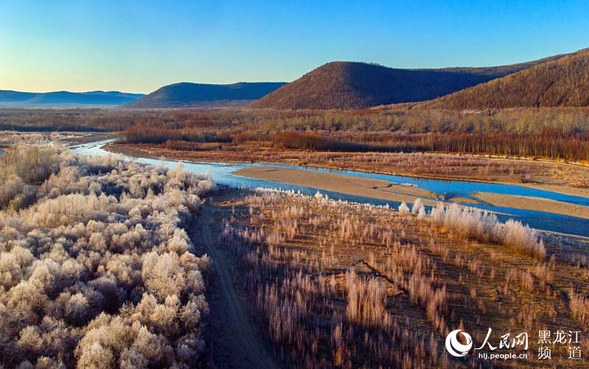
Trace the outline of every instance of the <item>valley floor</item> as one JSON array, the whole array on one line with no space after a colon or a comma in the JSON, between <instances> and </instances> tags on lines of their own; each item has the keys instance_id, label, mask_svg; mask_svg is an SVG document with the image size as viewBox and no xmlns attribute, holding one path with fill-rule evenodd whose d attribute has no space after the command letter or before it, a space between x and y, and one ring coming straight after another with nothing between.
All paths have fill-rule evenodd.
<instances>
[{"instance_id":1,"label":"valley floor","mask_svg":"<svg viewBox=\"0 0 589 369\"><path fill-rule=\"evenodd\" d=\"M548 243L545 257L533 256L508 245L468 236L458 227L437 225L431 219L370 206L340 203L317 196L313 197L270 191L249 191L227 190L216 193L200 211L207 227L194 242L205 245L216 269L212 276L219 281L210 285L209 294L223 294L221 301L228 313L215 313L215 302L211 299L211 324L212 342L222 349L213 350L213 361L226 363L219 367L233 368L237 358L247 367L329 368L334 367L463 368L548 368L553 367L578 368L579 362L569 360L566 345L553 345L552 360L538 360L538 330L581 331L583 353L589 349L587 326L589 303L586 299L589 278L586 249ZM501 334L529 332L528 359L500 360L483 360L471 354L465 359L454 359L444 352L444 338L449 331L460 328L472 335L477 347L482 343L489 327L493 329L490 343L497 347ZM495 352L524 352L519 347L512 350L503 349Z\"/></svg>"},{"instance_id":2,"label":"valley floor","mask_svg":"<svg viewBox=\"0 0 589 369\"><path fill-rule=\"evenodd\" d=\"M296 185L316 188L328 191L332 191L350 195L381 199L392 201L413 203L417 198L423 198L424 204L430 206L436 206L436 194L420 188L400 185L377 179L355 177L330 173L312 172L288 168L270 167L250 167L237 170L235 174L253 178L284 182ZM589 207L558 201L532 197L479 192L474 195L474 199L470 198L451 198L450 201L465 205L480 203L476 200L495 206L554 213L589 219Z\"/></svg>"},{"instance_id":3,"label":"valley floor","mask_svg":"<svg viewBox=\"0 0 589 369\"><path fill-rule=\"evenodd\" d=\"M148 166L110 156L92 158L52 147L12 146L1 159L0 264L0 323L0 364L5 366L88 367L337 368L576 368L585 363L569 359L571 347L579 347L584 358L589 349L589 253L586 246L561 237L545 236L515 221L500 222L494 215L454 205L425 210L419 200L398 210L331 200L319 194L312 196L269 190L238 190L215 185L209 177L193 174L179 167ZM491 328L490 343L497 348L503 335L527 334L529 346L490 349L486 352L528 354L527 359L485 360L472 352L459 360L448 355L444 343L449 332L460 328L471 335L478 348ZM374 180L342 183L342 176L319 178L329 184L409 196L427 196L423 189L391 185ZM579 332L579 342L551 343L552 359L539 360L538 332ZM305 180L297 168L278 173L281 180ZM505 201L486 197L484 201Z\"/></svg>"},{"instance_id":4,"label":"valley floor","mask_svg":"<svg viewBox=\"0 0 589 369\"><path fill-rule=\"evenodd\" d=\"M136 156L163 157L170 159L221 162L268 162L341 169L436 179L461 180L520 185L538 189L584 197L589 197L589 167L583 165L548 161L535 161L519 159L507 159L468 155L421 153L352 153L312 152L268 149L244 150L190 151L172 150L156 145L109 144L107 150ZM338 174L306 171L288 168L248 167L238 170L235 174L253 178L278 181L356 196L360 196L399 202L412 202L418 197L424 198L426 205L436 205L436 194L426 190L376 179L352 177ZM589 219L589 207L569 203L515 195L502 195L480 192L469 198L454 198L449 200L465 205L483 202L495 206L547 212Z\"/></svg>"},{"instance_id":5,"label":"valley floor","mask_svg":"<svg viewBox=\"0 0 589 369\"><path fill-rule=\"evenodd\" d=\"M169 159L220 162L256 162L275 163L358 171L425 178L525 185L565 193L572 193L589 197L589 164L524 158L508 158L480 155L445 153L389 153L367 152L343 152L288 150L281 150L272 148L240 146L236 148L204 150L183 150L169 149L162 145L140 144L116 144L106 146L109 151L136 156L165 157Z\"/></svg>"}]
</instances>

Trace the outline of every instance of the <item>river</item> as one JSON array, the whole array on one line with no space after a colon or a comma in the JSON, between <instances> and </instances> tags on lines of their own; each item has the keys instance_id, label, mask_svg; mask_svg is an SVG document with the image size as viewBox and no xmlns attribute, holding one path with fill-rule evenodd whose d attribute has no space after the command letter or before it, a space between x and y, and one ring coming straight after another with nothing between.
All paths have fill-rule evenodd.
<instances>
[{"instance_id":1,"label":"river","mask_svg":"<svg viewBox=\"0 0 589 369\"><path fill-rule=\"evenodd\" d=\"M589 198L514 185L461 181L455 181L427 179L352 171L346 171L279 164L253 163L229 163L191 162L183 161L184 168L189 171L203 174L208 173L215 182L220 184L244 188L254 188L263 187L299 191L304 194L312 195L319 191L315 188L298 186L282 182L263 180L239 176L232 173L242 168L252 166L272 166L292 168L311 171L329 172L351 176L375 178L392 182L408 184L434 192L438 194L450 193L457 197L469 198L473 193L480 192L537 197L586 206L589 206ZM467 205L497 213L499 218L503 221L510 218L516 219L536 229L589 237L589 219L538 211L493 206L483 203L475 205ZM388 205L396 208L400 203L385 200L342 194L336 192L320 190L330 198L376 205ZM79 153L93 155L109 155L102 147L113 140L106 140L75 146L72 150ZM177 161L132 157L127 157L131 160L146 164L172 167L176 165Z\"/></svg>"}]
</instances>

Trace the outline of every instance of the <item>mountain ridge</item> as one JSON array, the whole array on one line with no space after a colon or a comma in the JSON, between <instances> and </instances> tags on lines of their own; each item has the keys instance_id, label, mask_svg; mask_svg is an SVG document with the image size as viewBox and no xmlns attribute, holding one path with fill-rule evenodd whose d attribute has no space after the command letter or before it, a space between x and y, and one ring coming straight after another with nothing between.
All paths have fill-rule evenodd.
<instances>
[{"instance_id":1,"label":"mountain ridge","mask_svg":"<svg viewBox=\"0 0 589 369\"><path fill-rule=\"evenodd\" d=\"M417 104L417 107L426 108L444 108L456 110L498 108L539 107L589 107L589 48L574 53L568 54L560 58L542 63L515 73L432 100Z\"/></svg>"},{"instance_id":2,"label":"mountain ridge","mask_svg":"<svg viewBox=\"0 0 589 369\"><path fill-rule=\"evenodd\" d=\"M364 108L382 105L404 103L429 100L517 72L548 61L557 60L569 54L563 54L528 62L492 67L454 67L435 69L407 69L391 68L375 64L344 61L331 62L323 65L305 74L296 80L278 89L250 105L254 108L293 109L351 109Z\"/></svg>"},{"instance_id":3,"label":"mountain ridge","mask_svg":"<svg viewBox=\"0 0 589 369\"><path fill-rule=\"evenodd\" d=\"M59 91L43 92L26 92L10 90L0 90L0 107L26 107L67 106L117 106L125 104L145 96L142 94L128 93L117 91L102 91L98 90L82 92Z\"/></svg>"},{"instance_id":4,"label":"mountain ridge","mask_svg":"<svg viewBox=\"0 0 589 369\"><path fill-rule=\"evenodd\" d=\"M180 82L164 86L140 99L126 105L127 108L176 108L230 106L244 106L275 90L285 84L285 82L240 82L229 84L211 84L184 82Z\"/></svg>"}]
</instances>

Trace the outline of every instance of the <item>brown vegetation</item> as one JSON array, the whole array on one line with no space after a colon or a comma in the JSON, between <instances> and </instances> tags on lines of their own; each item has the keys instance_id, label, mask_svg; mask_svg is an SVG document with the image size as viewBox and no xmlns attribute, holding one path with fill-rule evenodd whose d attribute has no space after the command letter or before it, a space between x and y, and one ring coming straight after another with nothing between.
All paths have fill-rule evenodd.
<instances>
[{"instance_id":1,"label":"brown vegetation","mask_svg":"<svg viewBox=\"0 0 589 369\"><path fill-rule=\"evenodd\" d=\"M406 205L405 215L386 208L349 204L329 200L322 196L308 197L294 194L260 190L252 195L223 204L226 218L221 228L221 239L226 250L242 260L243 286L253 311L287 367L331 368L374 367L416 368L461 367L461 363L445 355L443 347L445 335L452 329L463 328L472 334L475 342L482 342L489 326L497 336L506 332L537 331L545 328L582 330L588 311L586 302L588 270L585 266L571 264L569 258L575 253L561 245L548 243L545 249L550 258L534 252L513 252L521 246L540 242L534 232L520 225L499 223L491 215L452 208L432 211L431 215L425 215L419 202L413 205L414 216ZM550 367L554 364L565 367L574 367L564 350L555 346L551 363L536 360L537 342L530 337L530 360L484 363L471 354L464 364L470 367ZM584 339L583 347L589 347L589 340Z\"/></svg>"},{"instance_id":2,"label":"brown vegetation","mask_svg":"<svg viewBox=\"0 0 589 369\"><path fill-rule=\"evenodd\" d=\"M145 125L139 125L137 126L133 126L127 129L124 134L125 142L132 143L153 143L157 144L169 141L200 142L231 142L232 138L226 135L222 136L215 132L209 132L196 128L183 128L179 129L161 128Z\"/></svg>"},{"instance_id":3,"label":"brown vegetation","mask_svg":"<svg viewBox=\"0 0 589 369\"><path fill-rule=\"evenodd\" d=\"M273 145L278 148L320 151L371 152L448 152L533 157L579 161L589 161L589 116L586 110L548 109L544 110L499 111L494 113L478 113L466 114L441 111L371 111L354 114L328 113L274 113L262 112L252 115L247 111L229 113L195 112L192 118L184 117L185 121L156 124L147 122L135 124L124 132L123 139L131 143L162 143L169 141L167 148L203 150L202 145L191 145L180 142L217 142L225 144L225 148L234 150L244 146L248 147ZM223 148L221 144L214 148Z\"/></svg>"},{"instance_id":4,"label":"brown vegetation","mask_svg":"<svg viewBox=\"0 0 589 369\"><path fill-rule=\"evenodd\" d=\"M148 122L133 125L124 133L123 138L130 143L163 143L169 140L168 148L191 149L179 141L231 143L231 148L247 145L265 146L271 143L279 148L322 151L371 152L446 152L535 157L581 161L589 160L589 113L583 110L549 110L500 111L488 114L484 113L465 114L440 111L372 111L355 114L327 113L261 113L252 115L247 111L228 113L195 112L192 123L184 122L153 124Z\"/></svg>"},{"instance_id":5,"label":"brown vegetation","mask_svg":"<svg viewBox=\"0 0 589 369\"><path fill-rule=\"evenodd\" d=\"M239 109L130 110L72 109L67 110L49 109L0 109L0 129L33 130L123 130L132 126L144 125L159 128L178 129L187 128L214 131L230 129L233 134L248 132L260 135L289 130L300 130L336 132L348 132L364 136L376 138L383 134L398 133L444 133L457 132L482 134L503 133L530 134L539 133L546 129L555 129L567 136L588 131L589 122L589 109L579 108L506 109L502 110L470 111L463 112L437 109L419 110L396 107L384 107L386 108L345 111L284 111Z\"/></svg>"},{"instance_id":6,"label":"brown vegetation","mask_svg":"<svg viewBox=\"0 0 589 369\"><path fill-rule=\"evenodd\" d=\"M492 76L463 72L454 72L434 70L412 70L394 69L372 64L349 62L333 62L324 65L252 103L250 107L259 108L288 109L347 109L362 108L386 104L421 101L433 98L490 80Z\"/></svg>"},{"instance_id":7,"label":"brown vegetation","mask_svg":"<svg viewBox=\"0 0 589 369\"><path fill-rule=\"evenodd\" d=\"M505 66L481 68L408 69L395 69L373 64L350 62L332 62L314 69L295 81L288 84L252 103L251 107L260 108L287 109L355 109L387 104L422 101L441 96L531 67L544 62L563 57L559 55L553 57L525 63Z\"/></svg>"},{"instance_id":8,"label":"brown vegetation","mask_svg":"<svg viewBox=\"0 0 589 369\"><path fill-rule=\"evenodd\" d=\"M125 130L120 135L123 140L137 144L160 144L164 148L181 151L170 155L217 160L257 160L304 163L334 167L398 173L453 176L458 175L485 180L498 167L505 167L507 172L524 172L515 176L515 182L529 175L536 177L537 168L542 167L542 178L552 177L548 182L568 182L577 186L584 181L564 179L579 171L576 167L552 169L547 167L557 165L510 163L479 158L441 156L458 165L449 167L437 166L441 173L433 173L416 165L407 165L415 158L429 158L433 156L382 154L392 152L432 152L486 154L496 156L510 156L578 161L586 161L589 156L588 141L589 109L553 108L458 112L459 111L389 108L351 111L293 111L241 110L154 110L150 111L70 110L0 110L0 127L34 130L38 129ZM422 164L432 167L426 159ZM338 154L338 151L355 154Z\"/></svg>"},{"instance_id":9,"label":"brown vegetation","mask_svg":"<svg viewBox=\"0 0 589 369\"><path fill-rule=\"evenodd\" d=\"M442 97L430 102L424 103L420 105L428 108L465 109L482 109L493 108L574 106L579 107L589 106L589 48L573 54L568 55L507 76Z\"/></svg>"},{"instance_id":10,"label":"brown vegetation","mask_svg":"<svg viewBox=\"0 0 589 369\"><path fill-rule=\"evenodd\" d=\"M283 132L273 136L273 144L283 148L322 151L387 152L450 152L498 155L503 156L544 157L552 159L561 159L577 161L589 161L589 134L566 137L556 130L546 130L539 134L498 134L488 135L461 133L443 134L386 135L389 141L383 140L377 143L367 143L355 141L339 140L309 132Z\"/></svg>"}]
</instances>

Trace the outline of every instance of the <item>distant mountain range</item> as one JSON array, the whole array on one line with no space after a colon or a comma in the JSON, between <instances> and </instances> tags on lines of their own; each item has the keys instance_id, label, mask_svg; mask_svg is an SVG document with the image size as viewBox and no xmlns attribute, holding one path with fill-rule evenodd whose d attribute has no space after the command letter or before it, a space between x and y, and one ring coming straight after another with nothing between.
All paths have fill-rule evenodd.
<instances>
[{"instance_id":1,"label":"distant mountain range","mask_svg":"<svg viewBox=\"0 0 589 369\"><path fill-rule=\"evenodd\" d=\"M423 101L442 96L538 65L562 58L562 55L525 63L494 67L469 68L419 69L394 69L378 65L354 62L334 62L326 64L310 72L250 105L255 108L292 109L353 109L370 107L379 105Z\"/></svg>"},{"instance_id":2,"label":"distant mountain range","mask_svg":"<svg viewBox=\"0 0 589 369\"><path fill-rule=\"evenodd\" d=\"M0 107L95 106L119 106L136 109L171 108L241 107L279 109L356 109L410 102L416 108L470 109L528 107L589 106L589 48L575 53L554 56L524 63L492 67L462 67L435 69L396 69L374 64L351 62L331 62L317 68L292 82L242 82L231 84L207 84L183 82L165 86L147 95L116 92L95 91L78 93L64 91L44 93L0 91Z\"/></svg>"},{"instance_id":3,"label":"distant mountain range","mask_svg":"<svg viewBox=\"0 0 589 369\"><path fill-rule=\"evenodd\" d=\"M283 86L285 82L243 82L231 84L204 84L183 82L164 86L140 99L125 105L129 108L178 108L201 107L212 107L245 106L254 101Z\"/></svg>"},{"instance_id":4,"label":"distant mountain range","mask_svg":"<svg viewBox=\"0 0 589 369\"><path fill-rule=\"evenodd\" d=\"M69 91L46 92L44 93L22 92L7 90L0 90L0 107L37 107L60 106L116 106L125 104L138 99L144 96L143 94L126 93L114 91L67 92Z\"/></svg>"},{"instance_id":5,"label":"distant mountain range","mask_svg":"<svg viewBox=\"0 0 589 369\"><path fill-rule=\"evenodd\" d=\"M531 67L495 80L453 93L434 100L421 103L417 107L430 108L440 108L461 110L469 109L503 108L526 107L589 107L589 49L584 49L575 53L566 55Z\"/></svg>"}]
</instances>

